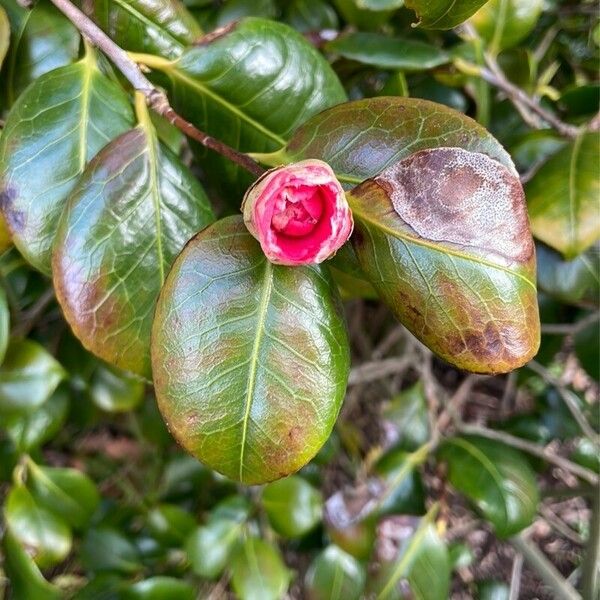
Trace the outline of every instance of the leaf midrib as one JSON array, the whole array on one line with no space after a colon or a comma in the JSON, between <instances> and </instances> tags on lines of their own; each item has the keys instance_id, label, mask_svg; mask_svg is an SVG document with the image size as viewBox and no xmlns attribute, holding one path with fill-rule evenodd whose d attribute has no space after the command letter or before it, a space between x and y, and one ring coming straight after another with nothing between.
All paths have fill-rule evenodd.
<instances>
[{"instance_id":1,"label":"leaf midrib","mask_svg":"<svg viewBox=\"0 0 600 600\"><path fill-rule=\"evenodd\" d=\"M577 244L577 217L579 210L578 202L577 200L578 196L576 188L577 164L580 151L583 140L584 134L580 134L575 140L572 151L569 168L569 225L570 243L574 248Z\"/></svg>"}]
</instances>

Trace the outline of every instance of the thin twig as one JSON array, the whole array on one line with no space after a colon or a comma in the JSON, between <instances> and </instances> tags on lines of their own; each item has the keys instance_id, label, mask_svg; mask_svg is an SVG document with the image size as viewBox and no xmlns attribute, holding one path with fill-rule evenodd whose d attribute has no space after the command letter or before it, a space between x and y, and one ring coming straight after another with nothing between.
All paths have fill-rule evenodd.
<instances>
[{"instance_id":1,"label":"thin twig","mask_svg":"<svg viewBox=\"0 0 600 600\"><path fill-rule=\"evenodd\" d=\"M510 587L509 600L518 600L519 596L523 562L523 556L521 553L517 553L514 558L512 567Z\"/></svg>"},{"instance_id":2,"label":"thin twig","mask_svg":"<svg viewBox=\"0 0 600 600\"><path fill-rule=\"evenodd\" d=\"M580 535L570 527L557 515L548 507L540 504L539 511L542 517L563 536L578 545L583 545L584 542Z\"/></svg>"},{"instance_id":3,"label":"thin twig","mask_svg":"<svg viewBox=\"0 0 600 600\"><path fill-rule=\"evenodd\" d=\"M13 327L12 335L16 337L26 337L36 324L38 320L55 297L54 289L50 286L39 298L31 308L24 313L23 312L19 322Z\"/></svg>"},{"instance_id":4,"label":"thin twig","mask_svg":"<svg viewBox=\"0 0 600 600\"><path fill-rule=\"evenodd\" d=\"M352 369L350 373L348 385L350 386L360 384L368 383L390 375L396 374L403 371L412 365L414 360L412 356L405 356L397 358L391 358L375 361L366 362Z\"/></svg>"},{"instance_id":5,"label":"thin twig","mask_svg":"<svg viewBox=\"0 0 600 600\"><path fill-rule=\"evenodd\" d=\"M542 324L541 328L542 334L561 335L576 334L586 328L590 325L600 320L600 312L593 312L575 323L569 324Z\"/></svg>"},{"instance_id":6,"label":"thin twig","mask_svg":"<svg viewBox=\"0 0 600 600\"><path fill-rule=\"evenodd\" d=\"M264 174L264 169L248 155L240 152L203 132L179 115L170 105L165 93L153 85L143 73L137 63L129 57L127 53L112 40L91 20L68 0L51 0L54 5L64 14L89 41L106 55L135 89L143 94L149 107L158 114L162 116L188 136L208 148L231 160L256 176Z\"/></svg>"},{"instance_id":7,"label":"thin twig","mask_svg":"<svg viewBox=\"0 0 600 600\"><path fill-rule=\"evenodd\" d=\"M483 426L475 425L461 424L458 430L465 434L478 435L490 439L502 442L510 446L539 457L577 476L593 485L598 485L600 480L597 474L590 470L562 457L558 456L546 448L530 442L502 431L493 430Z\"/></svg>"},{"instance_id":8,"label":"thin twig","mask_svg":"<svg viewBox=\"0 0 600 600\"><path fill-rule=\"evenodd\" d=\"M596 490L593 500L591 521L588 542L582 568L582 586L586 598L597 598L600 590L600 490Z\"/></svg>"}]
</instances>

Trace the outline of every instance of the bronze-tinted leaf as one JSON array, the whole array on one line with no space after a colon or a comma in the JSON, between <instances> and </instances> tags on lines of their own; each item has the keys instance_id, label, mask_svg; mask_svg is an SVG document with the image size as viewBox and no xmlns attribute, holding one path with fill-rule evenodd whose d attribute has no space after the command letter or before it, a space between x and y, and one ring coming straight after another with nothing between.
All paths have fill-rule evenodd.
<instances>
[{"instance_id":1,"label":"bronze-tinted leaf","mask_svg":"<svg viewBox=\"0 0 600 600\"><path fill-rule=\"evenodd\" d=\"M534 356L539 344L539 320L535 282L535 251L528 223L523 192L518 178L507 168L484 154L471 152L458 148L440 148L417 152L355 188L349 196L355 219L354 247L362 267L381 297L411 332L440 356L457 367L476 372L495 373L510 371L524 364Z\"/></svg>"}]
</instances>

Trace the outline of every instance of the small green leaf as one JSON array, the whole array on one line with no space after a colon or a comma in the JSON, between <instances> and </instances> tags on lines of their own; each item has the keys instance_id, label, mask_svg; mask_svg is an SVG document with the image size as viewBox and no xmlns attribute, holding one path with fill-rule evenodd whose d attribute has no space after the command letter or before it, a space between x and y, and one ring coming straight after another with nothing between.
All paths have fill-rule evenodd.
<instances>
[{"instance_id":1,"label":"small green leaf","mask_svg":"<svg viewBox=\"0 0 600 600\"><path fill-rule=\"evenodd\" d=\"M394 12L393 10L383 10L377 11L359 7L358 0L334 0L334 4L339 12L347 22L363 30L375 30L379 28L388 21L389 21Z\"/></svg>"},{"instance_id":2,"label":"small green leaf","mask_svg":"<svg viewBox=\"0 0 600 600\"><path fill-rule=\"evenodd\" d=\"M0 365L4 360L9 342L10 330L10 309L8 304L6 292L4 288L0 286Z\"/></svg>"},{"instance_id":3,"label":"small green leaf","mask_svg":"<svg viewBox=\"0 0 600 600\"><path fill-rule=\"evenodd\" d=\"M29 473L27 485L32 495L39 505L59 516L72 527L80 529L85 527L89 522L99 503L100 497L95 484L87 475L75 469L67 468L48 467L36 464L30 458L27 463Z\"/></svg>"},{"instance_id":4,"label":"small green leaf","mask_svg":"<svg viewBox=\"0 0 600 600\"><path fill-rule=\"evenodd\" d=\"M127 412L136 408L144 399L145 383L139 377L107 365L100 364L95 370L89 382L89 393L93 401L101 410L114 413Z\"/></svg>"},{"instance_id":5,"label":"small green leaf","mask_svg":"<svg viewBox=\"0 0 600 600\"><path fill-rule=\"evenodd\" d=\"M291 269L269 263L255 239L248 233L240 217L228 217L207 228L190 241L175 262L159 298L152 335L152 357L155 389L160 410L172 434L191 453L211 468L247 484L265 483L293 473L312 459L330 434L344 396L349 366L348 343L335 289L325 268L316 265Z\"/></svg>"},{"instance_id":6,"label":"small green leaf","mask_svg":"<svg viewBox=\"0 0 600 600\"><path fill-rule=\"evenodd\" d=\"M515 534L530 524L535 516L539 499L538 491L534 475L527 461L516 451L504 444L483 438L469 436L453 438L446 441L440 451L440 457L448 462L448 477L452 485L471 500L486 519L490 521L499 537L504 538Z\"/></svg>"},{"instance_id":7,"label":"small green leaf","mask_svg":"<svg viewBox=\"0 0 600 600\"><path fill-rule=\"evenodd\" d=\"M181 54L185 46L191 45L201 37L202 33L200 27L183 3L178 0L93 0L93 17L103 30L120 46L128 51L154 54L168 58L175 58Z\"/></svg>"},{"instance_id":8,"label":"small green leaf","mask_svg":"<svg viewBox=\"0 0 600 600\"><path fill-rule=\"evenodd\" d=\"M113 571L128 574L137 572L142 567L136 547L118 531L108 527L103 527L89 530L83 542L80 553L82 562L87 569L93 572Z\"/></svg>"},{"instance_id":9,"label":"small green leaf","mask_svg":"<svg viewBox=\"0 0 600 600\"><path fill-rule=\"evenodd\" d=\"M263 489L262 502L271 525L275 531L284 537L291 538L302 536L312 529L321 521L323 505L321 493L299 476L292 476L268 485Z\"/></svg>"},{"instance_id":10,"label":"small green leaf","mask_svg":"<svg viewBox=\"0 0 600 600\"><path fill-rule=\"evenodd\" d=\"M0 207L16 246L26 259L39 270L48 275L51 271L51 251L59 219L69 194L89 160L109 141L128 127L132 118L127 96L119 87L100 72L93 54L90 50L84 59L74 64L57 69L40 77L21 95L9 114L0 141Z\"/></svg>"},{"instance_id":11,"label":"small green leaf","mask_svg":"<svg viewBox=\"0 0 600 600\"><path fill-rule=\"evenodd\" d=\"M337 15L335 11L327 1L323 0L292 0L286 3L285 16L285 20L289 24L296 30L303 33L321 31L327 29L338 29L339 23Z\"/></svg>"},{"instance_id":12,"label":"small green leaf","mask_svg":"<svg viewBox=\"0 0 600 600\"><path fill-rule=\"evenodd\" d=\"M400 8L404 5L404 0L356 0L356 4L358 8L370 10L375 11L383 11L392 10Z\"/></svg>"},{"instance_id":13,"label":"small green leaf","mask_svg":"<svg viewBox=\"0 0 600 600\"><path fill-rule=\"evenodd\" d=\"M20 339L13 339L8 348L5 359L0 368L0 413L26 413L31 412L43 404L53 393L66 374L58 362L40 345L36 342Z\"/></svg>"},{"instance_id":14,"label":"small green leaf","mask_svg":"<svg viewBox=\"0 0 600 600\"><path fill-rule=\"evenodd\" d=\"M194 528L196 524L194 517L187 511L176 505L168 504L161 504L150 510L147 516L147 525L152 535L160 542L170 545L180 545Z\"/></svg>"},{"instance_id":15,"label":"small green leaf","mask_svg":"<svg viewBox=\"0 0 600 600\"><path fill-rule=\"evenodd\" d=\"M383 413L384 422L389 423L391 431L387 434L391 443L409 450L413 450L426 443L429 438L429 428L428 409L422 380L418 382L395 397L384 406Z\"/></svg>"},{"instance_id":16,"label":"small green leaf","mask_svg":"<svg viewBox=\"0 0 600 600\"><path fill-rule=\"evenodd\" d=\"M75 334L90 351L120 368L150 378L150 332L156 299L174 259L194 233L208 225L214 217L204 191L188 168L158 140L142 99L138 96L139 126L125 133L104 148L89 165L72 194L57 233L53 259L54 281L58 299ZM139 397L139 384L129 381L118 391L121 384L105 371L101 385L111 387L112 402L105 402L103 408L122 409Z\"/></svg>"},{"instance_id":17,"label":"small green leaf","mask_svg":"<svg viewBox=\"0 0 600 600\"><path fill-rule=\"evenodd\" d=\"M540 331L535 279L535 256L522 187L514 172L486 155L455 148L439 148L414 153L356 188L347 196L355 218L355 231L352 241L361 266L382 299L409 330L439 356L457 367L475 372L492 373L507 372L523 365L535 355L539 346Z\"/></svg>"},{"instance_id":18,"label":"small green leaf","mask_svg":"<svg viewBox=\"0 0 600 600\"><path fill-rule=\"evenodd\" d=\"M202 578L215 579L220 576L229 562L232 552L239 539L242 529L241 524L233 520L222 518L214 518L206 525L196 528L187 539L185 549L193 571Z\"/></svg>"},{"instance_id":19,"label":"small green leaf","mask_svg":"<svg viewBox=\"0 0 600 600\"><path fill-rule=\"evenodd\" d=\"M9 579L14 600L60 600L63 596L59 589L50 584L43 576L29 554L21 545L10 529L6 529L3 538L3 564L6 574Z\"/></svg>"},{"instance_id":20,"label":"small green leaf","mask_svg":"<svg viewBox=\"0 0 600 600\"><path fill-rule=\"evenodd\" d=\"M7 526L18 542L27 549L28 553L40 567L48 567L59 563L64 560L71 550L72 538L71 532L67 524L58 516L38 504L23 484L12 488L9 493L4 508L4 514Z\"/></svg>"},{"instance_id":21,"label":"small green leaf","mask_svg":"<svg viewBox=\"0 0 600 600\"><path fill-rule=\"evenodd\" d=\"M585 467L596 473L600 472L600 456L598 452L596 444L588 438L580 438L575 442L575 446L570 456L570 459L584 467Z\"/></svg>"},{"instance_id":22,"label":"small green leaf","mask_svg":"<svg viewBox=\"0 0 600 600\"><path fill-rule=\"evenodd\" d=\"M326 45L326 49L348 59L381 69L409 71L420 71L430 69L448 62L449 58L448 54L435 46L416 40L393 38L376 33L356 32L339 37Z\"/></svg>"},{"instance_id":23,"label":"small green leaf","mask_svg":"<svg viewBox=\"0 0 600 600\"><path fill-rule=\"evenodd\" d=\"M8 16L5 10L0 5L0 68L1 68L9 48L10 32L10 25L9 21Z\"/></svg>"},{"instance_id":24,"label":"small green leaf","mask_svg":"<svg viewBox=\"0 0 600 600\"><path fill-rule=\"evenodd\" d=\"M419 20L418 25L427 29L450 29L459 25L465 21L478 10L484 4L489 0L405 0L406 7L415 11Z\"/></svg>"},{"instance_id":25,"label":"small green leaf","mask_svg":"<svg viewBox=\"0 0 600 600\"><path fill-rule=\"evenodd\" d=\"M308 600L359 600L364 597L363 592L366 580L366 572L364 566L353 557L334 545L330 545L314 559L306 573L304 583L307 593Z\"/></svg>"},{"instance_id":26,"label":"small green leaf","mask_svg":"<svg viewBox=\"0 0 600 600\"><path fill-rule=\"evenodd\" d=\"M597 166L600 161L600 147L598 133L581 133L575 140L552 156L526 185L529 213L533 234L539 239L560 252L568 259L574 258L593 245L600 237L600 219L598 219L598 197L600 197L600 180L597 176Z\"/></svg>"},{"instance_id":27,"label":"small green leaf","mask_svg":"<svg viewBox=\"0 0 600 600\"><path fill-rule=\"evenodd\" d=\"M193 587L188 583L177 578L165 576L156 576L154 577L140 581L132 585L122 593L123 600L195 600L197 597Z\"/></svg>"},{"instance_id":28,"label":"small green leaf","mask_svg":"<svg viewBox=\"0 0 600 600\"><path fill-rule=\"evenodd\" d=\"M240 546L234 555L231 562L232 586L240 600L280 600L287 590L291 577L277 549L262 539L249 537Z\"/></svg>"}]
</instances>

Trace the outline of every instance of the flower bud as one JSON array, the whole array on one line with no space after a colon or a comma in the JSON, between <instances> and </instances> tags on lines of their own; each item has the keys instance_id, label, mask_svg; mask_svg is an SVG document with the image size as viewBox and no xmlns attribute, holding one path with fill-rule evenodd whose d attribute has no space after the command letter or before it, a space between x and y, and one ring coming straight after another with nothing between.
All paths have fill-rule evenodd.
<instances>
[{"instance_id":1,"label":"flower bud","mask_svg":"<svg viewBox=\"0 0 600 600\"><path fill-rule=\"evenodd\" d=\"M319 160L306 160L293 164L273 169L264 174L245 194L242 206L245 224L250 232L259 242L267 258L273 263L292 266L321 262L330 257L348 240L353 228L353 218L343 190L330 166Z\"/></svg>"}]
</instances>

